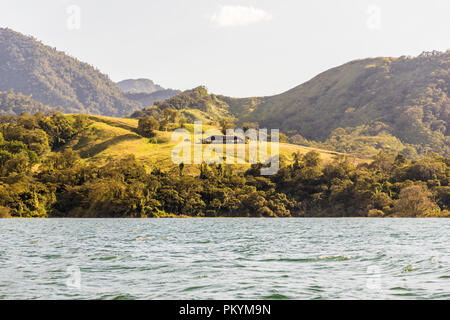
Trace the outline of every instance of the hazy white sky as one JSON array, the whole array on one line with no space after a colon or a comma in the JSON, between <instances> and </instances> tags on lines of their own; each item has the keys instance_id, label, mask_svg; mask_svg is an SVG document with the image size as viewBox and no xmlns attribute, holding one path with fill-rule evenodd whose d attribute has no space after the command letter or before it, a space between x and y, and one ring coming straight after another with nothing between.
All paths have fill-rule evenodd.
<instances>
[{"instance_id":1,"label":"hazy white sky","mask_svg":"<svg viewBox=\"0 0 450 320\"><path fill-rule=\"evenodd\" d=\"M236 96L256 96L280 93L306 81L323 71L354 59L381 56L417 55L423 51L450 49L450 0L218 0L0 0L0 25L34 36L43 42L95 66L116 81L128 78L149 78L165 87L186 89L205 84L214 93Z\"/></svg>"}]
</instances>

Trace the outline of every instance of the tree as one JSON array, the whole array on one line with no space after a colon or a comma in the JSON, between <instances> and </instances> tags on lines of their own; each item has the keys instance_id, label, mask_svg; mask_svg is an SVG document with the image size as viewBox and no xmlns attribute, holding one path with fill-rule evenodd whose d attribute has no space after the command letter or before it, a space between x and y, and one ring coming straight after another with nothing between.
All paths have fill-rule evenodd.
<instances>
[{"instance_id":1,"label":"tree","mask_svg":"<svg viewBox=\"0 0 450 320\"><path fill-rule=\"evenodd\" d=\"M226 134L227 129L233 129L235 126L236 119L235 118L227 117L227 118L220 119L218 123L221 130L222 134Z\"/></svg>"},{"instance_id":2,"label":"tree","mask_svg":"<svg viewBox=\"0 0 450 320\"><path fill-rule=\"evenodd\" d=\"M246 131L250 129L255 129L255 130L259 129L259 123L255 122L245 122L242 124L242 128L245 132Z\"/></svg>"},{"instance_id":3,"label":"tree","mask_svg":"<svg viewBox=\"0 0 450 320\"><path fill-rule=\"evenodd\" d=\"M81 131L90 125L92 121L91 121L87 115L75 115L74 118L75 119L74 122L73 126L77 131Z\"/></svg>"},{"instance_id":4,"label":"tree","mask_svg":"<svg viewBox=\"0 0 450 320\"><path fill-rule=\"evenodd\" d=\"M183 172L185 167L184 163L180 163L179 166L179 172L181 177L183 176Z\"/></svg>"},{"instance_id":5,"label":"tree","mask_svg":"<svg viewBox=\"0 0 450 320\"><path fill-rule=\"evenodd\" d=\"M321 160L320 153L319 153L316 151L310 151L304 155L303 160L306 166L309 167L317 167L321 165Z\"/></svg>"},{"instance_id":6,"label":"tree","mask_svg":"<svg viewBox=\"0 0 450 320\"><path fill-rule=\"evenodd\" d=\"M179 111L175 109L171 108L167 108L162 110L162 115L164 118L172 123L176 123L176 119L177 119L179 115Z\"/></svg>"},{"instance_id":7,"label":"tree","mask_svg":"<svg viewBox=\"0 0 450 320\"><path fill-rule=\"evenodd\" d=\"M418 185L412 185L402 189L399 196L399 200L395 203L394 208L394 214L398 216L409 217L432 216L438 214L440 211L440 209L435 202L431 199L432 195L426 188Z\"/></svg>"},{"instance_id":8,"label":"tree","mask_svg":"<svg viewBox=\"0 0 450 320\"><path fill-rule=\"evenodd\" d=\"M289 143L289 139L286 135L286 134L280 132L279 135L279 142L282 143Z\"/></svg>"},{"instance_id":9,"label":"tree","mask_svg":"<svg viewBox=\"0 0 450 320\"><path fill-rule=\"evenodd\" d=\"M163 119L159 121L159 130L162 131L167 131L168 125L169 125L169 121L167 119Z\"/></svg>"},{"instance_id":10,"label":"tree","mask_svg":"<svg viewBox=\"0 0 450 320\"><path fill-rule=\"evenodd\" d=\"M187 123L187 120L185 116L183 115L182 114L179 118L179 124L180 128L184 128L186 123Z\"/></svg>"},{"instance_id":11,"label":"tree","mask_svg":"<svg viewBox=\"0 0 450 320\"><path fill-rule=\"evenodd\" d=\"M145 137L150 138L155 136L155 131L159 129L159 124L157 120L153 117L152 116L148 116L143 118L139 119L137 131L141 136Z\"/></svg>"},{"instance_id":12,"label":"tree","mask_svg":"<svg viewBox=\"0 0 450 320\"><path fill-rule=\"evenodd\" d=\"M10 209L6 207L0 206L0 218L10 218Z\"/></svg>"}]
</instances>

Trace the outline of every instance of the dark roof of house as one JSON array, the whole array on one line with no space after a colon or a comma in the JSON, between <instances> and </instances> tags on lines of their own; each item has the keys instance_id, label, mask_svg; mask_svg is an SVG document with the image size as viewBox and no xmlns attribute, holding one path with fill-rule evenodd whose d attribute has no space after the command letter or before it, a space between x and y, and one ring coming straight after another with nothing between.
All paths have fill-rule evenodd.
<instances>
[{"instance_id":1,"label":"dark roof of house","mask_svg":"<svg viewBox=\"0 0 450 320\"><path fill-rule=\"evenodd\" d=\"M234 135L230 136L225 135L217 136L219 135L215 136L214 135L202 140L205 141L210 141L223 140L228 141L232 140L237 141L244 141L244 139L242 137Z\"/></svg>"}]
</instances>

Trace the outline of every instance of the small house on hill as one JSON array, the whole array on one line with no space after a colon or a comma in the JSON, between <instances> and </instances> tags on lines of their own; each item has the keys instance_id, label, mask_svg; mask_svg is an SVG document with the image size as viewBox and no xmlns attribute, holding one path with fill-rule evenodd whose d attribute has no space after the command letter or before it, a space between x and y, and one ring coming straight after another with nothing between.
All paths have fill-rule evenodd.
<instances>
[{"instance_id":1,"label":"small house on hill","mask_svg":"<svg viewBox=\"0 0 450 320\"><path fill-rule=\"evenodd\" d=\"M234 135L219 135L215 136L211 136L200 141L204 144L213 144L211 143L218 144L245 144L245 140L242 137Z\"/></svg>"}]
</instances>

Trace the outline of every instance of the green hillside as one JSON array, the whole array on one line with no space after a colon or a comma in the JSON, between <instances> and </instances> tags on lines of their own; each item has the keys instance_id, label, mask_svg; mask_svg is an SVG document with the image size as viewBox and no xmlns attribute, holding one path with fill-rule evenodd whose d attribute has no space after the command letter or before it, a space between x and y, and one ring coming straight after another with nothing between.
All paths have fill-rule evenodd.
<instances>
[{"instance_id":1,"label":"green hillside","mask_svg":"<svg viewBox=\"0 0 450 320\"><path fill-rule=\"evenodd\" d=\"M341 140L351 140L351 135L356 129L360 138L371 137L364 142L371 146L370 139L384 141L383 136L396 137L405 146L410 145L421 154L431 150L448 155L450 151L450 98L450 51L443 53L425 53L415 58L406 57L394 58L381 58L358 60L324 72L308 82L280 95L267 98L243 119L258 122L263 126L281 129L292 134L299 134L307 139L325 142L334 136L342 135ZM342 151L347 151L344 143L337 142ZM346 131L333 132L341 127ZM336 143L328 141L331 146ZM384 149L380 145L377 149Z\"/></svg>"},{"instance_id":2,"label":"green hillside","mask_svg":"<svg viewBox=\"0 0 450 320\"><path fill-rule=\"evenodd\" d=\"M260 127L277 128L289 136L292 142L336 150L340 152L355 153L365 156L373 156L381 150L399 152L411 158L433 151L446 155L450 155L450 108L449 91L450 51L443 53L436 52L424 53L418 57L380 58L357 60L327 71L302 85L279 95L270 97L234 98L208 93L205 87L199 87L189 90L156 105L160 109L171 108L184 111L191 110L191 119L209 120L216 121L225 117L236 117L240 124L247 122L258 122Z\"/></svg>"},{"instance_id":3,"label":"green hillside","mask_svg":"<svg viewBox=\"0 0 450 320\"><path fill-rule=\"evenodd\" d=\"M173 167L171 159L171 153L173 148L177 143L171 141L172 134L172 130L164 131L156 131L156 135L151 138L146 138L139 135L136 131L138 124L138 120L125 118L116 118L100 116L88 116L91 123L88 128L70 141L65 147L79 152L81 158L89 162L101 163L113 158L118 159L132 155L144 163L150 168L155 167L159 167L167 169ZM281 156L288 161L293 161L292 154L296 153L305 154L310 151L315 150L319 153L323 161L328 162L337 157L340 154L330 151L298 146L285 143L281 143L279 148ZM197 165L186 166L186 172L197 174L199 169ZM350 157L355 164L365 162L365 160L350 156ZM238 170L250 167L248 165L236 165L233 169ZM193 132L193 124L186 124L186 130ZM215 127L203 125L204 132ZM178 128L174 123L170 129Z\"/></svg>"},{"instance_id":4,"label":"green hillside","mask_svg":"<svg viewBox=\"0 0 450 320\"><path fill-rule=\"evenodd\" d=\"M32 95L34 99L52 107L61 107L66 113L85 113L117 116L130 114L142 105L126 98L120 88L105 75L101 73L91 65L81 62L51 47L45 45L33 38L25 36L9 29L0 28L0 91L8 91L12 90L28 95Z\"/></svg>"},{"instance_id":5,"label":"green hillside","mask_svg":"<svg viewBox=\"0 0 450 320\"><path fill-rule=\"evenodd\" d=\"M264 101L264 98L233 98L221 95L210 94L207 90L205 86L200 86L180 93L175 96L165 100L156 102L155 106L162 110L168 108L179 110L191 116L190 119L201 120L208 120L217 121L226 117L235 117L239 119L243 118L251 113L260 104Z\"/></svg>"},{"instance_id":6,"label":"green hillside","mask_svg":"<svg viewBox=\"0 0 450 320\"><path fill-rule=\"evenodd\" d=\"M171 108L177 110L193 109L198 110L205 114L207 114L210 119L215 119L217 120L222 118L231 116L228 104L219 97L213 94L209 94L207 90L204 86L202 86L189 90L187 90L173 97L162 102L154 103L160 109Z\"/></svg>"},{"instance_id":7,"label":"green hillside","mask_svg":"<svg viewBox=\"0 0 450 320\"><path fill-rule=\"evenodd\" d=\"M178 120L183 123L201 120L207 124L214 124L224 118L235 118L239 127L245 124L279 130L287 136L285 140L295 144L370 157L381 151L398 152L407 157L413 159L432 151L446 156L450 155L450 109L449 90L450 52L426 52L417 57L379 58L356 60L326 71L307 82L282 94L268 97L233 98L209 93L205 87L199 87L180 93L175 90L162 90L149 93L161 87L146 79L122 83L125 89L132 92L125 93L105 75L96 69L34 39L8 29L0 29L0 92L4 92L0 98L0 114L18 114L24 111L35 112L47 105L67 113L78 113L111 116L125 116L133 114L136 119L150 114L161 121L164 110L177 110L179 114ZM17 97L12 98L11 88L17 93ZM11 99L18 99L14 104Z\"/></svg>"}]
</instances>

